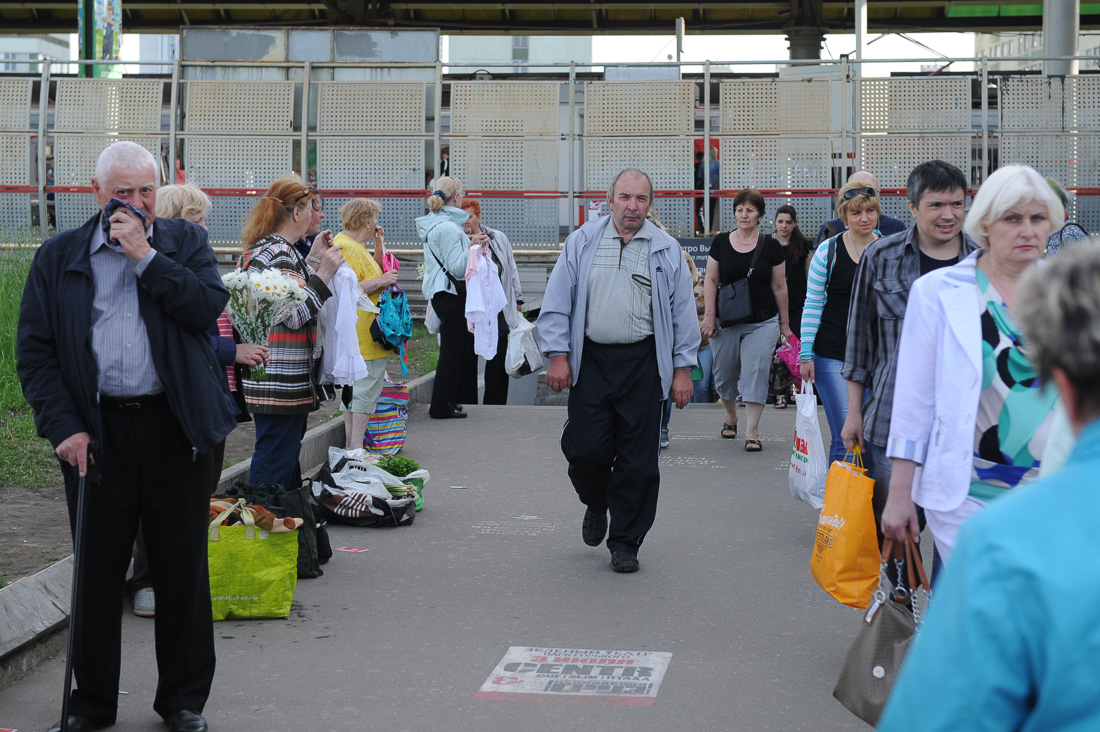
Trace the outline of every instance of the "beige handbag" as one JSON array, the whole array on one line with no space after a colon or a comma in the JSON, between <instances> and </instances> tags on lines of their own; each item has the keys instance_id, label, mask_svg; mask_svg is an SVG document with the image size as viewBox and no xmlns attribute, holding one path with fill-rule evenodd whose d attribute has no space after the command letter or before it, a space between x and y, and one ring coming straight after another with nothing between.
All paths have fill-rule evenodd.
<instances>
[{"instance_id":1,"label":"beige handbag","mask_svg":"<svg viewBox=\"0 0 1100 732\"><path fill-rule=\"evenodd\" d=\"M851 712L872 726L877 724L900 669L909 645L921 622L917 591L890 587L886 574L887 562L894 558L894 542L888 537L883 544L880 586L864 616L864 622L844 661L833 695ZM910 588L916 587L914 569L920 578L926 606L931 596L929 583L913 538L907 535L904 550Z\"/></svg>"}]
</instances>

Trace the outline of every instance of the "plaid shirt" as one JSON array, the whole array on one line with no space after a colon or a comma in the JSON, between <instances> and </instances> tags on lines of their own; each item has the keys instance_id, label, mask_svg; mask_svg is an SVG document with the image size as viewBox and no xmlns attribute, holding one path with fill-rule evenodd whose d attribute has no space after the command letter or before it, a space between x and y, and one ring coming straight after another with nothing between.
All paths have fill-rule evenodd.
<instances>
[{"instance_id":1,"label":"plaid shirt","mask_svg":"<svg viewBox=\"0 0 1100 732\"><path fill-rule=\"evenodd\" d=\"M897 363L898 346L910 288L920 274L920 256L916 241L916 227L875 241L860 259L853 285L847 328L847 343L842 375L846 380L859 382L870 387L870 395L863 409L865 439L870 443L881 446L887 444ZM960 261L978 246L964 233Z\"/></svg>"}]
</instances>

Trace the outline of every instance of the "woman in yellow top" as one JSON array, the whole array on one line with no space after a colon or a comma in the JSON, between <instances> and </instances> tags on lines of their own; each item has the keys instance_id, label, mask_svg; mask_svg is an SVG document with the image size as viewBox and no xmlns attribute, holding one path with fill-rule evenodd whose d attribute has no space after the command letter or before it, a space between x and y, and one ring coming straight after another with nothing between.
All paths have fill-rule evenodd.
<instances>
[{"instance_id":1,"label":"woman in yellow top","mask_svg":"<svg viewBox=\"0 0 1100 732\"><path fill-rule=\"evenodd\" d=\"M377 223L382 204L372 199L358 198L347 202L339 210L342 220L343 231L335 237L334 244L342 245L346 263L351 266L359 281L360 287L376 307L380 294L387 287L397 283L397 270L384 272L381 265L384 251L384 229ZM355 382L349 395L346 390L341 398L346 436L346 449L362 448L368 417L374 412L384 383L387 359L391 351L374 341L370 333L370 327L376 317L375 313L360 309L358 313L357 332L361 355L366 362L368 373L366 377ZM369 253L365 245L373 240L373 253Z\"/></svg>"}]
</instances>

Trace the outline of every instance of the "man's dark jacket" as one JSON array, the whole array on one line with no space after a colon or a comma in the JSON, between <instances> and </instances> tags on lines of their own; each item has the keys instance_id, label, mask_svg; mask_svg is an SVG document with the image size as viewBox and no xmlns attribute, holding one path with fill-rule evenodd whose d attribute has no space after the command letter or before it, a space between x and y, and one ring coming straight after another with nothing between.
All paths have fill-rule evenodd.
<instances>
[{"instance_id":1,"label":"man's dark jacket","mask_svg":"<svg viewBox=\"0 0 1100 732\"><path fill-rule=\"evenodd\" d=\"M235 427L235 408L220 384L225 379L210 345L208 330L229 301L204 229L181 219L156 219L152 247L158 252L138 280L139 307L149 338L152 358L173 413L195 451L206 454ZM97 371L91 340L94 283L89 250L92 235L100 220L99 212L82 227L59 234L43 244L34 259L23 294L17 336L17 371L25 397L34 411L37 432L56 446L75 433L88 432L94 440L103 438L98 400Z\"/></svg>"}]
</instances>

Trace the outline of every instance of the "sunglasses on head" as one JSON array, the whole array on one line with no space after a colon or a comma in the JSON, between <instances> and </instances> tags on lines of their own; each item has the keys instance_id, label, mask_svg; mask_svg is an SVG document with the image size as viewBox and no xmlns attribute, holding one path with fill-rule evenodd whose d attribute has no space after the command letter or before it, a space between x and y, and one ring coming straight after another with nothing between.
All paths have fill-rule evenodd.
<instances>
[{"instance_id":1,"label":"sunglasses on head","mask_svg":"<svg viewBox=\"0 0 1100 732\"><path fill-rule=\"evenodd\" d=\"M859 188L851 189L845 192L842 197L844 201L851 200L859 196L877 197L877 191L871 187L861 187Z\"/></svg>"}]
</instances>

